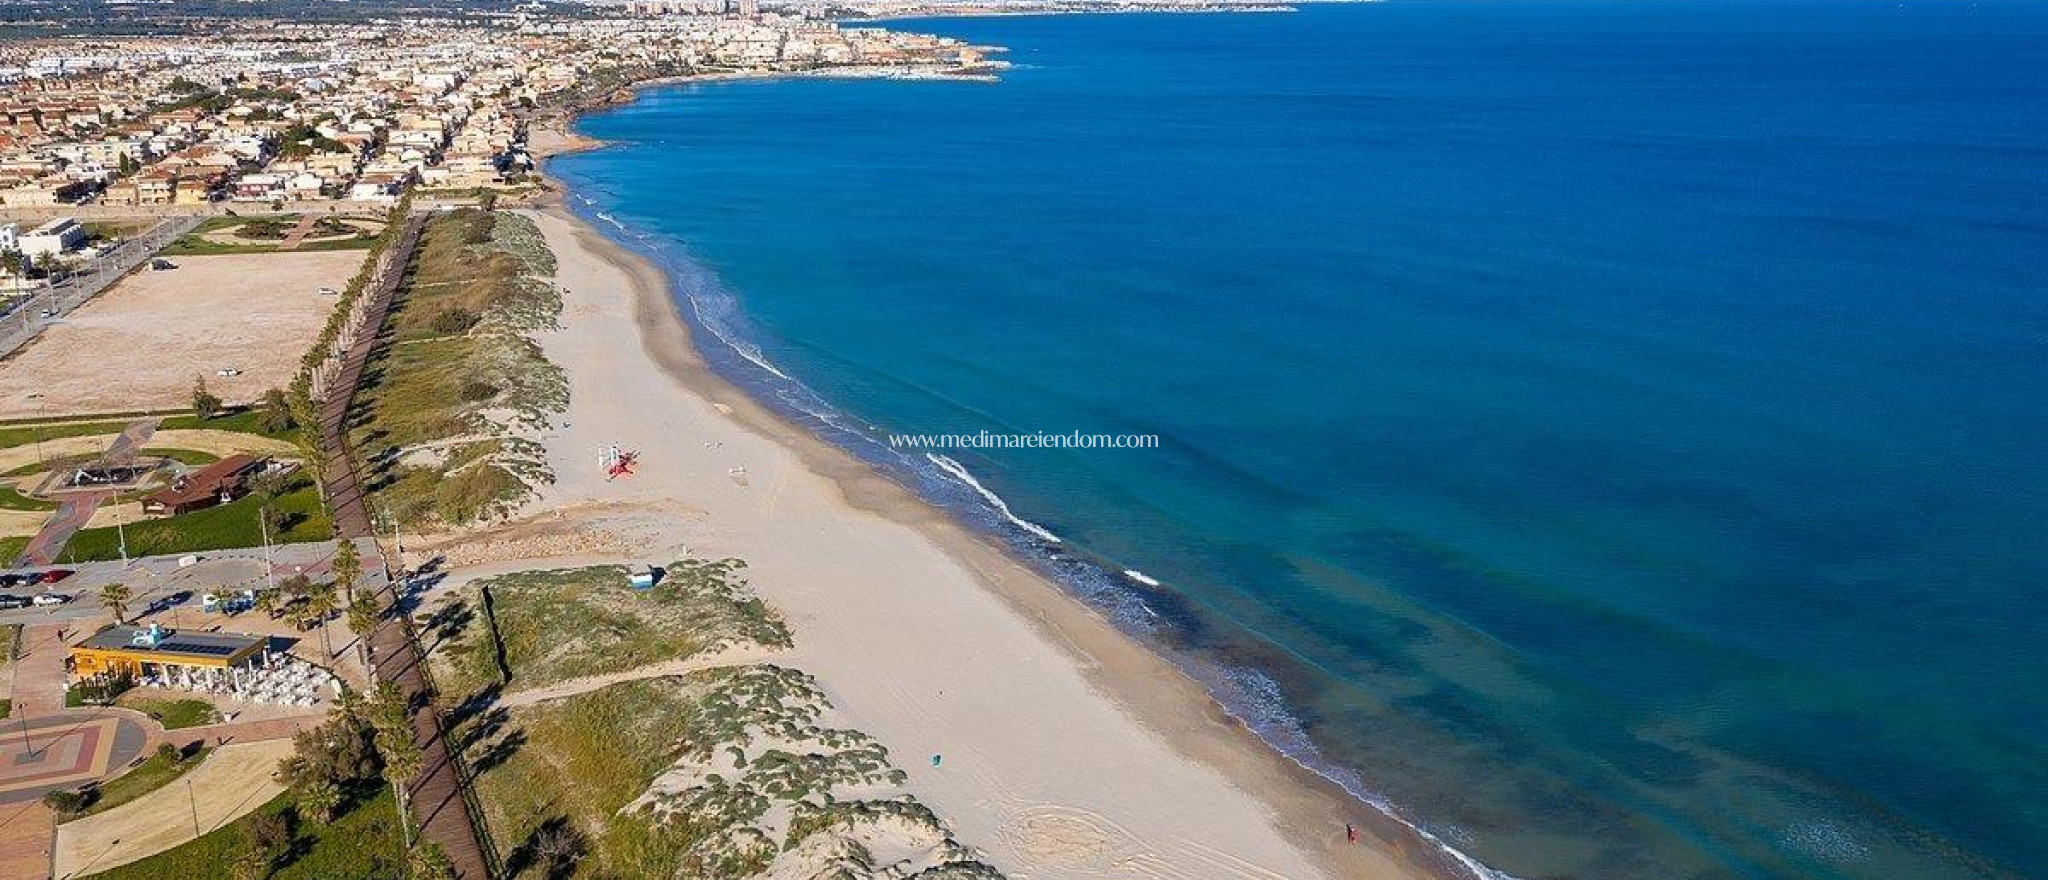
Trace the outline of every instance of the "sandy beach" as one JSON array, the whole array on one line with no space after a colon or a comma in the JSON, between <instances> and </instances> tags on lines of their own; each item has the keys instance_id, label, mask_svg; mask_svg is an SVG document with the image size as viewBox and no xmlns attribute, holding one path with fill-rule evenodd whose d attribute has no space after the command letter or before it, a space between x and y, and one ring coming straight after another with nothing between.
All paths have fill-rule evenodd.
<instances>
[{"instance_id":1,"label":"sandy beach","mask_svg":"<svg viewBox=\"0 0 2048 880\"><path fill-rule=\"evenodd\" d=\"M635 561L662 560L682 552L745 558L752 587L789 619L801 660L855 726L876 736L910 774L910 789L1011 878L1210 878L1421 877L1439 874L1402 851L1420 849L1375 824L1377 816L1264 745L1224 713L1199 685L1035 572L856 460L774 416L707 371L694 352L661 273L556 206L531 212L557 258L564 301L561 329L541 336L547 356L568 371L572 404L544 440L557 481L504 532L536 539L576 534L597 546L631 546ZM640 453L637 473L608 483L596 460L610 444ZM1348 844L1345 823L1357 823L1364 839Z\"/></svg>"}]
</instances>

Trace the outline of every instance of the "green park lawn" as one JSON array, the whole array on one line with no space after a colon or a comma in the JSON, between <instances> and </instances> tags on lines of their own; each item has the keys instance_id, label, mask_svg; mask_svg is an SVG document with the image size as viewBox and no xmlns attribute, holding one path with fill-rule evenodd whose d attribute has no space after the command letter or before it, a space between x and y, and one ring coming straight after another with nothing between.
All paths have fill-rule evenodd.
<instances>
[{"instance_id":1,"label":"green park lawn","mask_svg":"<svg viewBox=\"0 0 2048 880\"><path fill-rule=\"evenodd\" d=\"M252 494L234 502L170 518L141 521L125 526L126 549L129 556L174 554L262 546L262 533L258 519L263 500ZM285 528L269 537L274 544L297 543L326 540L332 536L332 527L311 476L301 470L274 503L285 517ZM102 561L121 558L121 536L114 526L80 530L66 545L59 558L66 561Z\"/></svg>"},{"instance_id":2,"label":"green park lawn","mask_svg":"<svg viewBox=\"0 0 2048 880\"><path fill-rule=\"evenodd\" d=\"M342 814L326 824L298 820L294 825L294 842L268 876L269 880L379 880L398 877L403 867L404 849L390 792L382 787L358 793ZM250 846L249 824L255 815L288 813L292 794L286 792L248 816L170 850L87 877L97 880L231 880L235 858Z\"/></svg>"},{"instance_id":3,"label":"green park lawn","mask_svg":"<svg viewBox=\"0 0 2048 880\"><path fill-rule=\"evenodd\" d=\"M47 511L56 509L57 504L46 500L25 495L12 485L0 485L0 509L31 511Z\"/></svg>"},{"instance_id":4,"label":"green park lawn","mask_svg":"<svg viewBox=\"0 0 2048 880\"><path fill-rule=\"evenodd\" d=\"M170 699L139 696L132 692L117 698L116 705L142 712L157 720L166 730L171 730L217 723L221 721L221 715L214 706L204 701L195 699Z\"/></svg>"},{"instance_id":5,"label":"green park lawn","mask_svg":"<svg viewBox=\"0 0 2048 880\"><path fill-rule=\"evenodd\" d=\"M99 785L97 796L83 812L64 817L68 819L104 812L135 800L172 783L197 766L205 759L210 750L202 749L189 756L176 756L175 750L169 755L162 753L152 754L137 767Z\"/></svg>"}]
</instances>

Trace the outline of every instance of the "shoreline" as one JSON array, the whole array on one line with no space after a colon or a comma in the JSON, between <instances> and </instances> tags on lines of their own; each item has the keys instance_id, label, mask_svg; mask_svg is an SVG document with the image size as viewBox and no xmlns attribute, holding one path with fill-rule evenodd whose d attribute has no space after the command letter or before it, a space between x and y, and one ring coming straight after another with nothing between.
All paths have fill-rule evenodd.
<instances>
[{"instance_id":1,"label":"shoreline","mask_svg":"<svg viewBox=\"0 0 2048 880\"><path fill-rule=\"evenodd\" d=\"M858 511L911 528L976 576L977 585L1024 619L1084 676L1096 693L1183 756L1215 772L1263 807L1280 836L1329 877L1474 877L1484 870L1400 819L1361 799L1259 736L1170 657L1122 629L994 535L979 532L840 447L794 423L712 369L697 349L696 324L684 310L665 271L566 205L567 186L559 177L545 176L554 192L535 206L540 213L571 224L582 247L632 277L632 306L643 352L665 377L745 429L795 454L807 470L834 485L844 503ZM562 126L535 131L536 156L547 157L603 146ZM1348 845L1343 830L1347 821L1361 830L1360 845ZM813 669L829 687L836 672L828 666ZM633 91L670 82L637 83Z\"/></svg>"}]
</instances>

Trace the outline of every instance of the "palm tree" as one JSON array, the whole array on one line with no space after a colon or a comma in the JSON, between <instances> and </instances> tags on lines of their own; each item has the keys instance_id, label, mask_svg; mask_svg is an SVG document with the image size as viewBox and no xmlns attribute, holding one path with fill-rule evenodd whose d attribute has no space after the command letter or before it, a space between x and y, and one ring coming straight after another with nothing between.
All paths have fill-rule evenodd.
<instances>
[{"instance_id":1,"label":"palm tree","mask_svg":"<svg viewBox=\"0 0 2048 880\"><path fill-rule=\"evenodd\" d=\"M369 703L369 721L375 732L374 743L383 762L383 775L394 791L401 829L407 846L411 846L411 826L409 814L409 786L422 770L423 758L420 748L414 739L407 697L390 681L383 681L378 683Z\"/></svg>"},{"instance_id":2,"label":"palm tree","mask_svg":"<svg viewBox=\"0 0 2048 880\"><path fill-rule=\"evenodd\" d=\"M306 595L306 604L303 611L306 620L318 626L324 649L330 658L334 657L327 625L327 621L339 607L339 601L334 586L330 584L319 584L311 587Z\"/></svg>"},{"instance_id":3,"label":"palm tree","mask_svg":"<svg viewBox=\"0 0 2048 880\"><path fill-rule=\"evenodd\" d=\"M341 791L331 780L317 779L304 784L299 791L296 802L299 809L306 816L320 823L325 823L331 820L341 801Z\"/></svg>"},{"instance_id":4,"label":"palm tree","mask_svg":"<svg viewBox=\"0 0 2048 880\"><path fill-rule=\"evenodd\" d=\"M231 877L235 880L263 880L269 875L273 860L270 854L262 852L254 847L244 850L234 858L229 867Z\"/></svg>"},{"instance_id":5,"label":"palm tree","mask_svg":"<svg viewBox=\"0 0 2048 880\"><path fill-rule=\"evenodd\" d=\"M99 595L102 604L114 612L118 624L126 624L127 601L131 598L132 594L129 588L120 583L110 583L101 588Z\"/></svg>"},{"instance_id":6,"label":"palm tree","mask_svg":"<svg viewBox=\"0 0 2048 880\"><path fill-rule=\"evenodd\" d=\"M354 598L354 588L363 573L360 553L353 541L343 540L337 547L331 562L331 567L336 583L340 585L350 599Z\"/></svg>"},{"instance_id":7,"label":"palm tree","mask_svg":"<svg viewBox=\"0 0 2048 880\"><path fill-rule=\"evenodd\" d=\"M428 841L410 851L407 861L407 880L448 880L453 877L453 866L442 847L437 843Z\"/></svg>"},{"instance_id":8,"label":"palm tree","mask_svg":"<svg viewBox=\"0 0 2048 880\"><path fill-rule=\"evenodd\" d=\"M367 596L357 598L349 604L347 611L347 621L350 632L356 636L359 659L367 669L369 665L367 653L367 640L379 621L379 614L374 600Z\"/></svg>"}]
</instances>

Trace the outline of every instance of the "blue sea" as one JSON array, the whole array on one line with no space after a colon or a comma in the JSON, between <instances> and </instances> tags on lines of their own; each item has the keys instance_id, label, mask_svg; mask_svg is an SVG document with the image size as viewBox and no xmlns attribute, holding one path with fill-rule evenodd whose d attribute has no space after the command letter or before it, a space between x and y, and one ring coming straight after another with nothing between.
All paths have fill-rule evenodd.
<instances>
[{"instance_id":1,"label":"blue sea","mask_svg":"<svg viewBox=\"0 0 2048 880\"><path fill-rule=\"evenodd\" d=\"M1067 16L894 23L1011 48L1001 83L794 80L660 88L581 124L611 147L554 161L585 213L669 267L715 368L1038 561L1121 623L1179 659L1276 746L1492 869L1523 878L2048 878L2048 150L2048 2L1468 2L1311 6L1296 14ZM884 432L1153 433L1157 449L955 451L942 461L877 442Z\"/></svg>"}]
</instances>

